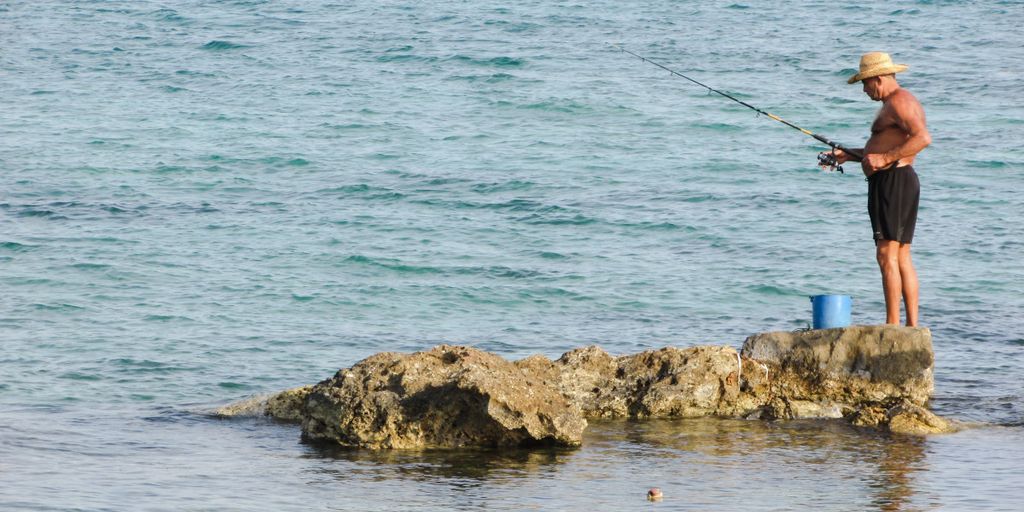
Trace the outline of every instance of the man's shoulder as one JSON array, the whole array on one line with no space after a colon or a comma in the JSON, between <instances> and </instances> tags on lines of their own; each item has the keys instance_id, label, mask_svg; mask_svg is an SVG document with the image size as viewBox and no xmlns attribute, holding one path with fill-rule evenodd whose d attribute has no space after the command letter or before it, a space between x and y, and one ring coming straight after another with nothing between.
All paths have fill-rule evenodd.
<instances>
[{"instance_id":1,"label":"man's shoulder","mask_svg":"<svg viewBox=\"0 0 1024 512\"><path fill-rule=\"evenodd\" d=\"M883 109L886 115L898 119L902 119L912 117L923 116L923 108L915 96L905 89L900 88L887 98Z\"/></svg>"},{"instance_id":2,"label":"man's shoulder","mask_svg":"<svg viewBox=\"0 0 1024 512\"><path fill-rule=\"evenodd\" d=\"M911 92L904 88L900 88L889 97L887 103L900 104L919 104L919 102L915 96Z\"/></svg>"}]
</instances>

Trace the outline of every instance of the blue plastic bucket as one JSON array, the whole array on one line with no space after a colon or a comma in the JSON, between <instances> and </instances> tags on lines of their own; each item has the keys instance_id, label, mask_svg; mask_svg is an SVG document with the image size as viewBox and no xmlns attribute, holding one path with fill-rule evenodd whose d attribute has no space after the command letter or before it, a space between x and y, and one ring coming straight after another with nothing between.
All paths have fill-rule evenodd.
<instances>
[{"instance_id":1,"label":"blue plastic bucket","mask_svg":"<svg viewBox=\"0 0 1024 512\"><path fill-rule=\"evenodd\" d=\"M851 321L851 314L852 300L850 296L842 295L818 295L810 297L812 305L813 329L824 329L850 326Z\"/></svg>"}]
</instances>

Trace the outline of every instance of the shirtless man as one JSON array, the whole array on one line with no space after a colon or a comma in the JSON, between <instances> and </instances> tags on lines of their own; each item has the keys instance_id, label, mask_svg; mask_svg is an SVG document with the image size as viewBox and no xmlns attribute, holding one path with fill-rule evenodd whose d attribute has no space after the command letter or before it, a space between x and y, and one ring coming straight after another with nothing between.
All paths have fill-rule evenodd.
<instances>
[{"instance_id":1,"label":"shirtless man","mask_svg":"<svg viewBox=\"0 0 1024 512\"><path fill-rule=\"evenodd\" d=\"M849 79L848 83L862 82L864 91L873 101L882 101L882 106L871 128L871 135L864 148L856 149L863 157L860 164L869 183L868 206L876 247L876 257L881 271L886 310L886 324L898 324L900 319L900 299L902 295L906 313L906 325L915 327L918 323L919 286L916 272L912 264L910 250L916 222L920 188L918 178L912 166L916 155L931 143L931 138L926 128L924 111L916 98L896 82L895 73L906 71L907 65L894 64L887 53L873 52L862 56L858 73ZM838 164L858 158L838 149L835 156Z\"/></svg>"}]
</instances>

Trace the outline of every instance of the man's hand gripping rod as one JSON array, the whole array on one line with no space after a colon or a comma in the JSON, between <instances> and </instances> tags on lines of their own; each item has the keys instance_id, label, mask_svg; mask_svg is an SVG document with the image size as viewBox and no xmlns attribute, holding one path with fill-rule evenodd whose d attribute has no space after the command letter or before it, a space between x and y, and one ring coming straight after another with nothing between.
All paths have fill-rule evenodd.
<instances>
[{"instance_id":1,"label":"man's hand gripping rod","mask_svg":"<svg viewBox=\"0 0 1024 512\"><path fill-rule=\"evenodd\" d=\"M818 165L823 168L827 168L831 171L837 171L844 174L844 170L837 160L836 154L836 150L840 150L849 155L858 161L863 160L863 153L846 147L840 144L831 141L824 137L802 129L800 130L804 132L818 140L828 145L833 149L829 152L823 152L818 154Z\"/></svg>"}]
</instances>

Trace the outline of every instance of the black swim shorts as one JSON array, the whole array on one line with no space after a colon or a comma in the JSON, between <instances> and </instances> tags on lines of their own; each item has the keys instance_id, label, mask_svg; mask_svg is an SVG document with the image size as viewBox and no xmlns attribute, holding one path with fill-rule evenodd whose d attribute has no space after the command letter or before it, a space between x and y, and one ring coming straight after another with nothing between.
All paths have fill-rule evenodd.
<instances>
[{"instance_id":1,"label":"black swim shorts","mask_svg":"<svg viewBox=\"0 0 1024 512\"><path fill-rule=\"evenodd\" d=\"M902 166L876 172L869 177L868 208L874 239L895 241L908 244L912 242L917 218L920 193L920 186L918 177L912 166Z\"/></svg>"}]
</instances>

